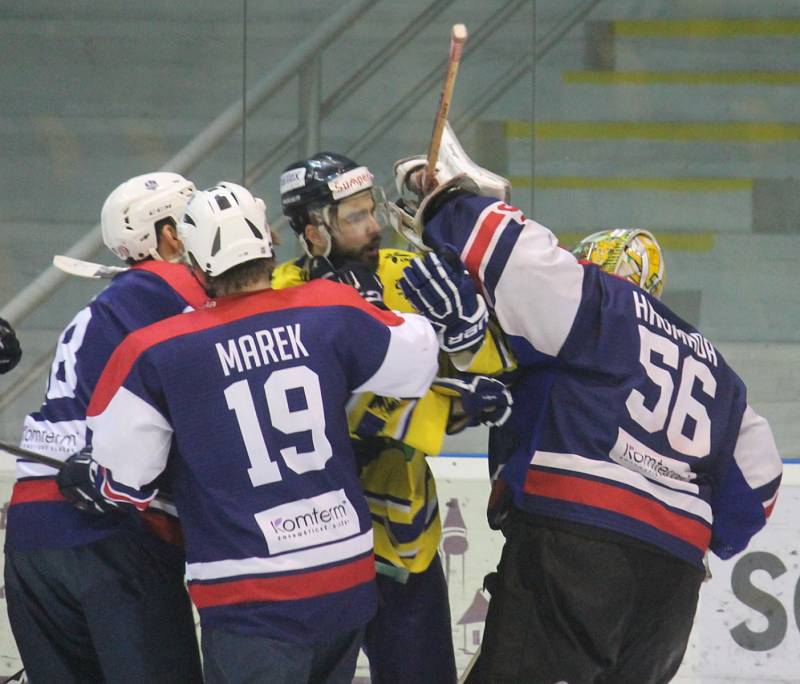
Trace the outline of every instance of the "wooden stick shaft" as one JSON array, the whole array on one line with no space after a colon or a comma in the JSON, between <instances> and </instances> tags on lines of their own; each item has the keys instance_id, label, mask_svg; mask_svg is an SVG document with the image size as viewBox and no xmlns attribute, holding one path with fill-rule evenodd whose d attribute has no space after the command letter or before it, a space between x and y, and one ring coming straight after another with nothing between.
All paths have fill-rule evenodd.
<instances>
[{"instance_id":1,"label":"wooden stick shaft","mask_svg":"<svg viewBox=\"0 0 800 684\"><path fill-rule=\"evenodd\" d=\"M453 94L456 76L467 35L466 27L462 24L455 24L451 30L450 49L445 76L427 157L427 165L426 174L429 179L434 176L443 132Z\"/></svg>"}]
</instances>

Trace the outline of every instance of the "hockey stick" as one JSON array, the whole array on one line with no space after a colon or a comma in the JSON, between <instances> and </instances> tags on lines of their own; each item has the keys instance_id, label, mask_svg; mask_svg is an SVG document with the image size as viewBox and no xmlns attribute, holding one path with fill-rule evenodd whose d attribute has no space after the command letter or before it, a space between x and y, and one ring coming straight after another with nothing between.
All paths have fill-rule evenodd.
<instances>
[{"instance_id":1,"label":"hockey stick","mask_svg":"<svg viewBox=\"0 0 800 684\"><path fill-rule=\"evenodd\" d=\"M5 452L14 457L36 462L43 465L48 466L60 471L64 465L64 461L0 441L0 452ZM172 515L176 515L174 508L174 503L165 493L159 493L150 504L151 507L163 510L165 510Z\"/></svg>"},{"instance_id":2,"label":"hockey stick","mask_svg":"<svg viewBox=\"0 0 800 684\"><path fill-rule=\"evenodd\" d=\"M427 156L426 183L430 184L435 175L436 164L438 160L440 146L443 132L453 94L456 77L464 45L468 36L465 24L454 24L451 29L449 53L444 81Z\"/></svg>"},{"instance_id":3,"label":"hockey stick","mask_svg":"<svg viewBox=\"0 0 800 684\"><path fill-rule=\"evenodd\" d=\"M468 679L470 674L475 667L477 663L480 656L481 650L480 645L477 651L472 657L464 670L458 680L457 684L465 684Z\"/></svg>"},{"instance_id":4,"label":"hockey stick","mask_svg":"<svg viewBox=\"0 0 800 684\"><path fill-rule=\"evenodd\" d=\"M14 457L32 461L60 470L63 466L63 461L55 458L24 449L20 447L5 443L0 442L0 451L6 452Z\"/></svg>"},{"instance_id":5,"label":"hockey stick","mask_svg":"<svg viewBox=\"0 0 800 684\"><path fill-rule=\"evenodd\" d=\"M53 258L53 265L61 271L71 275L86 278L101 279L112 279L116 274L129 270L125 267L109 266L100 264L76 259L62 255L55 255Z\"/></svg>"},{"instance_id":6,"label":"hockey stick","mask_svg":"<svg viewBox=\"0 0 800 684\"><path fill-rule=\"evenodd\" d=\"M24 668L5 678L0 679L0 684L28 684L28 680Z\"/></svg>"}]
</instances>

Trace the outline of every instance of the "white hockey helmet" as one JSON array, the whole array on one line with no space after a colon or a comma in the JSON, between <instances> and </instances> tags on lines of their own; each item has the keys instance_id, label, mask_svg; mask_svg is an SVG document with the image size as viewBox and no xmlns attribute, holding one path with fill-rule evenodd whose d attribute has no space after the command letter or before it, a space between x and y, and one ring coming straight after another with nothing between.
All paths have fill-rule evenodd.
<instances>
[{"instance_id":1,"label":"white hockey helmet","mask_svg":"<svg viewBox=\"0 0 800 684\"><path fill-rule=\"evenodd\" d=\"M246 188L231 182L221 182L213 187L193 194L186 207L184 215L178 224L178 232L187 253L191 255L200 268L209 276L218 276L233 267L250 260L273 257L271 232L267 223L265 203L259 198L254 198Z\"/></svg>"},{"instance_id":2,"label":"white hockey helmet","mask_svg":"<svg viewBox=\"0 0 800 684\"><path fill-rule=\"evenodd\" d=\"M155 172L134 177L123 183L110 193L103 205L101 212L101 229L104 243L116 256L125 261L131 259L137 261L150 257L158 258L156 223L169 217L176 224L182 215L188 200L196 188L194 184L178 174L169 172Z\"/></svg>"},{"instance_id":3,"label":"white hockey helmet","mask_svg":"<svg viewBox=\"0 0 800 684\"><path fill-rule=\"evenodd\" d=\"M659 299L665 283L665 263L662 251L654 235L647 230L631 228L627 229L606 230L594 233L582 239L572 251L578 259L596 264L603 270L628 280Z\"/></svg>"}]
</instances>

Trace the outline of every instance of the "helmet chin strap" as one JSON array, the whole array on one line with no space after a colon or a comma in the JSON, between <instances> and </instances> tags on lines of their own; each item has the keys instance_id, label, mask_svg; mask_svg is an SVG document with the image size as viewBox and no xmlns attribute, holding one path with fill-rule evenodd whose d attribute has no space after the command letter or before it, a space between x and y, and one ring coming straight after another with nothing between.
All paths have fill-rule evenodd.
<instances>
[{"instance_id":1,"label":"helmet chin strap","mask_svg":"<svg viewBox=\"0 0 800 684\"><path fill-rule=\"evenodd\" d=\"M180 253L170 259L166 259L158 252L156 248L150 248L148 252L149 254L154 260L167 262L168 263L187 264L188 262L185 253Z\"/></svg>"},{"instance_id":2,"label":"helmet chin strap","mask_svg":"<svg viewBox=\"0 0 800 684\"><path fill-rule=\"evenodd\" d=\"M148 249L149 254L154 260L163 261L168 263L189 264L188 256L183 248L171 258L165 259L158 251L157 247Z\"/></svg>"},{"instance_id":3,"label":"helmet chin strap","mask_svg":"<svg viewBox=\"0 0 800 684\"><path fill-rule=\"evenodd\" d=\"M314 222L314 225L325 241L325 248L321 256L328 257L330 256L332 248L332 240L329 229L322 221ZM310 258L320 255L313 254L310 248L308 239L303 235L298 235L298 238L305 254Z\"/></svg>"},{"instance_id":4,"label":"helmet chin strap","mask_svg":"<svg viewBox=\"0 0 800 684\"><path fill-rule=\"evenodd\" d=\"M318 230L325 240L325 249L322 255L326 258L330 256L332 249L332 238L329 230L326 225L322 224L318 226Z\"/></svg>"},{"instance_id":5,"label":"helmet chin strap","mask_svg":"<svg viewBox=\"0 0 800 684\"><path fill-rule=\"evenodd\" d=\"M190 265L190 262L186 253L185 252L181 252L173 258L166 260L170 263L173 263L186 265Z\"/></svg>"}]
</instances>

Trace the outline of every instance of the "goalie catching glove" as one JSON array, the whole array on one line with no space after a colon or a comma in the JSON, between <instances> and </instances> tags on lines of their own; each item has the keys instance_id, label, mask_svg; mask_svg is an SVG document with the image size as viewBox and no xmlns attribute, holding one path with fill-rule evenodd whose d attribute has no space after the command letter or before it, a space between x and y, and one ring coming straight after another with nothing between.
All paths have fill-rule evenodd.
<instances>
[{"instance_id":1,"label":"goalie catching glove","mask_svg":"<svg viewBox=\"0 0 800 684\"><path fill-rule=\"evenodd\" d=\"M456 434L464 429L481 423L494 427L502 425L509 417L513 402L510 392L502 382L493 378L482 376L475 376L470 379L444 378L436 378L431 386L432 390L454 398L447 430L447 434Z\"/></svg>"},{"instance_id":2,"label":"goalie catching glove","mask_svg":"<svg viewBox=\"0 0 800 684\"><path fill-rule=\"evenodd\" d=\"M405 269L399 283L406 297L431 323L437 333L441 349L449 354L467 350L479 344L483 340L488 322L488 312L483 298L479 296L466 270L455 255L451 255L457 269L441 259L434 253L429 253L423 257L415 259Z\"/></svg>"},{"instance_id":3,"label":"goalie catching glove","mask_svg":"<svg viewBox=\"0 0 800 684\"><path fill-rule=\"evenodd\" d=\"M427 158L422 155L404 158L394 164L395 182L400 199L396 205L390 205L392 223L396 231L419 249L428 251L421 238L424 226L430 216L434 214L440 206L456 195L466 192L486 197L491 197L506 202L510 201L510 183L507 179L476 164L466 153L449 124L446 123L443 131L439 155L435 170L435 184L425 177Z\"/></svg>"},{"instance_id":4,"label":"goalie catching glove","mask_svg":"<svg viewBox=\"0 0 800 684\"><path fill-rule=\"evenodd\" d=\"M95 515L119 514L123 512L119 506L105 499L98 490L95 484L98 480L99 464L91 458L91 449L85 449L70 456L65 462L57 476L56 481L62 495L74 506L80 510Z\"/></svg>"}]
</instances>

